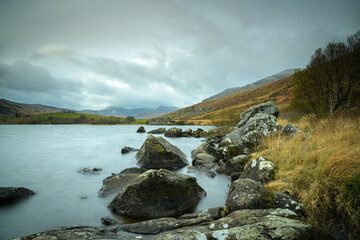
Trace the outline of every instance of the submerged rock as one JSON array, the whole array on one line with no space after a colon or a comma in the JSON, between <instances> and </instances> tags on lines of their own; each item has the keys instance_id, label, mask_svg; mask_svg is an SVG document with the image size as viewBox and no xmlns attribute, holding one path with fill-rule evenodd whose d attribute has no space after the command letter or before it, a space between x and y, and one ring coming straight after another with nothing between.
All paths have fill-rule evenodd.
<instances>
[{"instance_id":1,"label":"submerged rock","mask_svg":"<svg viewBox=\"0 0 360 240\"><path fill-rule=\"evenodd\" d=\"M108 207L121 215L124 215L140 219L147 219L164 217L181 215L197 204L206 193L197 183L195 178L187 175L179 174L163 169L158 170L150 170L142 174L134 180L134 182L124 187L111 202Z\"/></svg>"},{"instance_id":2,"label":"submerged rock","mask_svg":"<svg viewBox=\"0 0 360 240\"><path fill-rule=\"evenodd\" d=\"M186 158L184 153L178 148L167 141L161 137L155 137L152 135L148 135L146 140L139 151L136 155L137 159L137 162L142 168L153 169L167 168L166 169L180 168L188 165L188 162Z\"/></svg>"},{"instance_id":3,"label":"submerged rock","mask_svg":"<svg viewBox=\"0 0 360 240\"><path fill-rule=\"evenodd\" d=\"M108 217L104 217L100 219L102 220L101 221L103 225L105 225L109 226L117 224L118 222Z\"/></svg>"},{"instance_id":4,"label":"submerged rock","mask_svg":"<svg viewBox=\"0 0 360 240\"><path fill-rule=\"evenodd\" d=\"M0 187L0 205L4 205L11 204L15 203L19 201L27 198L35 194L36 193L31 190L23 187Z\"/></svg>"},{"instance_id":5,"label":"submerged rock","mask_svg":"<svg viewBox=\"0 0 360 240\"><path fill-rule=\"evenodd\" d=\"M124 154L128 153L132 151L138 151L140 150L135 148L124 146L126 147L122 148L121 153Z\"/></svg>"},{"instance_id":6,"label":"submerged rock","mask_svg":"<svg viewBox=\"0 0 360 240\"><path fill-rule=\"evenodd\" d=\"M86 175L95 175L99 174L100 170L101 172L102 170L101 168L91 167L85 167L87 168L83 168L78 171L80 173Z\"/></svg>"},{"instance_id":7,"label":"submerged rock","mask_svg":"<svg viewBox=\"0 0 360 240\"><path fill-rule=\"evenodd\" d=\"M142 126L138 128L137 133L146 133L146 131L144 127Z\"/></svg>"}]
</instances>

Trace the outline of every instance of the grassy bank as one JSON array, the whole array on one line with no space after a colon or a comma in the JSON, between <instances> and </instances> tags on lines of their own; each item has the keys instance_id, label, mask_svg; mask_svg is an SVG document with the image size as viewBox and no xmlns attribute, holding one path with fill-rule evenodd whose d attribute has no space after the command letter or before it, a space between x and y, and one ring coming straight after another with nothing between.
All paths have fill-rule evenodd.
<instances>
[{"instance_id":1,"label":"grassy bank","mask_svg":"<svg viewBox=\"0 0 360 240\"><path fill-rule=\"evenodd\" d=\"M314 223L322 225L326 223L329 226L341 223L351 227L350 231L354 230L360 233L360 127L359 129L360 117L351 118L347 117L334 117L313 122L302 119L295 125L302 129L305 134L299 134L293 138L287 137L276 137L265 139L265 149L255 155L263 156L274 162L277 167L276 180L268 184L268 188L274 191L288 191L298 197L304 205L307 214L310 220Z\"/></svg>"},{"instance_id":2,"label":"grassy bank","mask_svg":"<svg viewBox=\"0 0 360 240\"><path fill-rule=\"evenodd\" d=\"M104 116L91 114L87 114L68 112L70 113L51 113L41 114L24 117L9 119L4 119L0 122L3 124L145 124L147 120L141 119L132 119L119 117L109 116Z\"/></svg>"}]
</instances>

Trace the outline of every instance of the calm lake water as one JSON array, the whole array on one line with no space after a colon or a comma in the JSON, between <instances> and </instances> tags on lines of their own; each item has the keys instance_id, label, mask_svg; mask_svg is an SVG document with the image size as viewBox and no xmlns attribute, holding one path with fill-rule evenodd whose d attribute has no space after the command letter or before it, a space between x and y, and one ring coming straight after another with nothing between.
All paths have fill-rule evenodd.
<instances>
[{"instance_id":1,"label":"calm lake water","mask_svg":"<svg viewBox=\"0 0 360 240\"><path fill-rule=\"evenodd\" d=\"M132 220L116 216L107 208L107 204L111 201L114 195L103 198L98 197L98 192L102 185L102 180L113 173L118 173L123 169L136 166L135 152L123 155L120 150L125 146L140 148L148 135L136 133L138 126L131 126L117 125L111 126L81 125L0 125L0 187L26 187L37 193L28 199L10 206L0 206L0 239L6 239L58 228L62 226L83 225L100 226L102 217L111 217L123 222ZM219 175L214 178L210 178L201 173L187 173L187 166L177 171L196 177L198 182L207 191L207 196L198 204L196 212L210 207L225 206L225 197L230 181L228 177ZM171 143L178 146L186 155L191 164L191 151L199 146L203 139L191 138L165 138ZM98 167L104 170L98 175L82 175L77 171L85 167ZM144 126L148 132L160 126ZM188 128L196 130L197 126L184 126L184 130ZM201 127L206 130L212 127Z\"/></svg>"}]
</instances>

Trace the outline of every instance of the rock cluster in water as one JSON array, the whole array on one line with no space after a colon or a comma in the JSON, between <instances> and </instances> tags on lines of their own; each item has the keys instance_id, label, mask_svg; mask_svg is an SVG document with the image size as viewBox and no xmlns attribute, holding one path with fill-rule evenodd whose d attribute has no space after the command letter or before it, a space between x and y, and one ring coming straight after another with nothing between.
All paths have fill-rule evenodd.
<instances>
[{"instance_id":1,"label":"rock cluster in water","mask_svg":"<svg viewBox=\"0 0 360 240\"><path fill-rule=\"evenodd\" d=\"M218 147L211 142L204 142L199 147L192 151L192 167L213 177L218 173L223 173L231 175L232 182L227 195L225 206L209 209L196 213L186 213L192 206L196 205L205 194L204 190L198 185L195 178L158 168L170 168L187 166L187 162L182 152L162 138L149 135L139 152L137 156L141 168L129 168L118 174L114 174L105 179L100 194L105 194L115 189L119 192L108 206L119 214L148 220L130 224L117 225L117 222L109 218L102 218L103 224L116 226L103 228L91 227L75 227L45 232L25 237L24 239L158 239L170 239L267 239L334 239L330 235L305 221L301 204L287 192L271 193L263 185L274 179L275 173L275 168L272 162L262 157L251 160L250 154L259 148L264 137L279 134L294 135L299 131L289 125L286 131L276 122L279 111L274 105L268 102L254 107L241 114L239 123L234 131L222 138ZM166 130L162 129L153 130L152 134L163 133L173 137L183 136L183 132L175 129Z\"/></svg>"}]
</instances>

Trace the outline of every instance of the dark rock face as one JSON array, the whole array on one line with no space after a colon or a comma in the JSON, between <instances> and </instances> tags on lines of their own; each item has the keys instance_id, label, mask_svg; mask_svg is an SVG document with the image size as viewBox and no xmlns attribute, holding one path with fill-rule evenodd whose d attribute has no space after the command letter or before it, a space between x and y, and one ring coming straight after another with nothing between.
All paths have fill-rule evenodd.
<instances>
[{"instance_id":1,"label":"dark rock face","mask_svg":"<svg viewBox=\"0 0 360 240\"><path fill-rule=\"evenodd\" d=\"M240 179L232 182L226 199L227 214L236 210L245 209L264 209L274 207L273 198L270 192L269 192L259 183L253 180L249 179Z\"/></svg>"},{"instance_id":2,"label":"dark rock face","mask_svg":"<svg viewBox=\"0 0 360 240\"><path fill-rule=\"evenodd\" d=\"M158 170L150 170L142 174L134 180L134 182L124 187L111 202L108 207L119 214L141 219L148 219L173 216L180 215L184 213L199 202L206 193L197 183L196 179L187 175L179 174L163 169Z\"/></svg>"},{"instance_id":3,"label":"dark rock face","mask_svg":"<svg viewBox=\"0 0 360 240\"><path fill-rule=\"evenodd\" d=\"M78 171L80 173L86 175L95 175L99 174L100 170L101 171L103 170L100 168L93 167L95 168L89 167L85 167L87 168L83 168Z\"/></svg>"},{"instance_id":4,"label":"dark rock face","mask_svg":"<svg viewBox=\"0 0 360 240\"><path fill-rule=\"evenodd\" d=\"M275 169L274 164L270 161L267 160L262 157L260 157L260 158L252 160L247 166L244 172L242 173L240 178L248 178L259 182L263 184L265 184L275 179Z\"/></svg>"},{"instance_id":5,"label":"dark rock face","mask_svg":"<svg viewBox=\"0 0 360 240\"><path fill-rule=\"evenodd\" d=\"M293 125L289 123L282 129L282 133L288 136L294 136L301 131L299 130Z\"/></svg>"},{"instance_id":6,"label":"dark rock face","mask_svg":"<svg viewBox=\"0 0 360 240\"><path fill-rule=\"evenodd\" d=\"M148 134L165 134L166 130L166 128L157 128L159 129L155 129L153 130L148 132Z\"/></svg>"},{"instance_id":7,"label":"dark rock face","mask_svg":"<svg viewBox=\"0 0 360 240\"><path fill-rule=\"evenodd\" d=\"M303 204L298 202L296 198L291 195L287 192L277 192L276 194L275 192L274 199L275 207L278 208L288 209L294 212L299 215L304 215L305 213L304 209L303 208Z\"/></svg>"},{"instance_id":8,"label":"dark rock face","mask_svg":"<svg viewBox=\"0 0 360 240\"><path fill-rule=\"evenodd\" d=\"M146 133L146 131L144 127L142 126L138 128L137 133Z\"/></svg>"},{"instance_id":9,"label":"dark rock face","mask_svg":"<svg viewBox=\"0 0 360 240\"><path fill-rule=\"evenodd\" d=\"M162 137L154 137L153 135L149 135L139 151L136 156L137 158L137 162L142 168L153 169L157 169L164 168L169 169L176 168L180 168L188 165L188 161L186 160L185 155L180 149L175 146L171 144Z\"/></svg>"},{"instance_id":10,"label":"dark rock face","mask_svg":"<svg viewBox=\"0 0 360 240\"><path fill-rule=\"evenodd\" d=\"M237 156L232 158L225 162L222 167L225 174L231 174L235 172L241 172L244 170L244 166L248 163L251 157L250 155L239 155Z\"/></svg>"},{"instance_id":11,"label":"dark rock face","mask_svg":"<svg viewBox=\"0 0 360 240\"><path fill-rule=\"evenodd\" d=\"M124 154L128 153L132 151L139 151L139 149L137 149L125 146L121 151L122 154Z\"/></svg>"},{"instance_id":12,"label":"dark rock face","mask_svg":"<svg viewBox=\"0 0 360 240\"><path fill-rule=\"evenodd\" d=\"M12 204L29 197L35 194L35 192L26 188L20 187L0 187L0 205L3 205Z\"/></svg>"},{"instance_id":13,"label":"dark rock face","mask_svg":"<svg viewBox=\"0 0 360 240\"><path fill-rule=\"evenodd\" d=\"M139 176L139 174L114 174L111 176L106 177L103 181L103 185L101 189L99 190L98 195L102 197L103 197L121 190L124 187L132 182L135 178Z\"/></svg>"}]
</instances>

